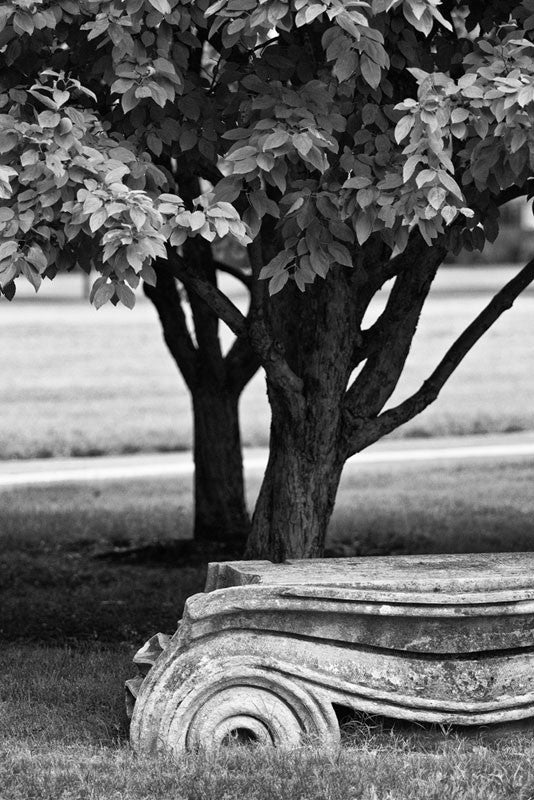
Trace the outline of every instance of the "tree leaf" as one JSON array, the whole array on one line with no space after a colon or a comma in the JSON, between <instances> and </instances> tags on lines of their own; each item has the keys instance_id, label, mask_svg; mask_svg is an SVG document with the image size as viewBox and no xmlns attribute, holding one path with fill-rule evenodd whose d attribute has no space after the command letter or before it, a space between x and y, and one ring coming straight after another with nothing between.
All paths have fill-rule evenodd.
<instances>
[{"instance_id":1,"label":"tree leaf","mask_svg":"<svg viewBox=\"0 0 534 800\"><path fill-rule=\"evenodd\" d=\"M255 158L247 158L239 161L233 162L232 166L232 170L233 174L246 174L250 172L254 172L257 168L257 162Z\"/></svg>"},{"instance_id":2,"label":"tree leaf","mask_svg":"<svg viewBox=\"0 0 534 800\"><path fill-rule=\"evenodd\" d=\"M293 136L292 141L294 145L297 150L301 155L306 156L310 150L313 145L313 142L309 135L305 133L300 133Z\"/></svg>"},{"instance_id":3,"label":"tree leaf","mask_svg":"<svg viewBox=\"0 0 534 800\"><path fill-rule=\"evenodd\" d=\"M360 189L369 186L371 183L371 179L364 176L355 176L348 179L343 183L342 188L347 189Z\"/></svg>"},{"instance_id":4,"label":"tree leaf","mask_svg":"<svg viewBox=\"0 0 534 800\"><path fill-rule=\"evenodd\" d=\"M382 72L380 66L373 61L366 55L362 54L360 61L360 68L362 76L368 85L369 84L373 89L377 89L380 84L381 76Z\"/></svg>"},{"instance_id":5,"label":"tree leaf","mask_svg":"<svg viewBox=\"0 0 534 800\"><path fill-rule=\"evenodd\" d=\"M102 307L106 303L114 296L115 292L115 285L111 283L105 283L97 288L93 295L92 302L94 306L98 309Z\"/></svg>"},{"instance_id":6,"label":"tree leaf","mask_svg":"<svg viewBox=\"0 0 534 800\"><path fill-rule=\"evenodd\" d=\"M337 263L344 266L351 267L355 264L347 248L343 245L337 242L331 242L326 246L329 252Z\"/></svg>"},{"instance_id":7,"label":"tree leaf","mask_svg":"<svg viewBox=\"0 0 534 800\"><path fill-rule=\"evenodd\" d=\"M256 156L257 152L256 148L250 145L245 145L245 146L234 149L226 155L225 159L229 162L234 162L246 159L251 157Z\"/></svg>"},{"instance_id":8,"label":"tree leaf","mask_svg":"<svg viewBox=\"0 0 534 800\"><path fill-rule=\"evenodd\" d=\"M133 207L130 212L130 216L136 227L138 231L142 228L146 221L147 217L146 213L139 208Z\"/></svg>"},{"instance_id":9,"label":"tree leaf","mask_svg":"<svg viewBox=\"0 0 534 800\"><path fill-rule=\"evenodd\" d=\"M29 263L36 267L36 268L40 273L44 271L48 264L47 258L43 252L39 247L34 244L32 244L28 250L26 256Z\"/></svg>"},{"instance_id":10,"label":"tree leaf","mask_svg":"<svg viewBox=\"0 0 534 800\"><path fill-rule=\"evenodd\" d=\"M153 267L149 264L145 263L142 268L140 274L145 283L151 286L156 286L157 280L157 276L155 271Z\"/></svg>"},{"instance_id":11,"label":"tree leaf","mask_svg":"<svg viewBox=\"0 0 534 800\"><path fill-rule=\"evenodd\" d=\"M398 144L409 134L412 129L414 125L415 119L414 115L409 114L402 117L397 124L395 128L394 135L395 140Z\"/></svg>"},{"instance_id":12,"label":"tree leaf","mask_svg":"<svg viewBox=\"0 0 534 800\"><path fill-rule=\"evenodd\" d=\"M18 251L18 243L14 241L5 241L0 244L0 261L7 259Z\"/></svg>"},{"instance_id":13,"label":"tree leaf","mask_svg":"<svg viewBox=\"0 0 534 800\"><path fill-rule=\"evenodd\" d=\"M274 275L269 282L269 293L271 296L279 292L286 284L289 278L289 274L287 270L285 270Z\"/></svg>"},{"instance_id":14,"label":"tree leaf","mask_svg":"<svg viewBox=\"0 0 534 800\"><path fill-rule=\"evenodd\" d=\"M91 214L98 210L102 207L103 203L102 199L98 197L93 195L89 195L85 200L83 204L83 212L86 214ZM109 206L107 210L109 214Z\"/></svg>"},{"instance_id":15,"label":"tree leaf","mask_svg":"<svg viewBox=\"0 0 534 800\"><path fill-rule=\"evenodd\" d=\"M362 245L365 243L371 234L372 230L372 225L370 219L366 215L361 214L357 218L354 225L355 229L356 236L359 244Z\"/></svg>"},{"instance_id":16,"label":"tree leaf","mask_svg":"<svg viewBox=\"0 0 534 800\"><path fill-rule=\"evenodd\" d=\"M443 170L438 170L438 177L442 185L452 193L459 199L463 199L463 195L462 191L454 179L448 173Z\"/></svg>"},{"instance_id":17,"label":"tree leaf","mask_svg":"<svg viewBox=\"0 0 534 800\"><path fill-rule=\"evenodd\" d=\"M171 14L172 10L168 0L148 0L148 1L152 7L163 15Z\"/></svg>"},{"instance_id":18,"label":"tree leaf","mask_svg":"<svg viewBox=\"0 0 534 800\"><path fill-rule=\"evenodd\" d=\"M437 210L441 207L445 200L446 196L446 191L441 187L432 187L428 194L428 200L430 204L433 208Z\"/></svg>"},{"instance_id":19,"label":"tree leaf","mask_svg":"<svg viewBox=\"0 0 534 800\"><path fill-rule=\"evenodd\" d=\"M103 208L90 215L89 221L89 226L91 231L94 232L101 228L104 223L107 219L107 212L105 208Z\"/></svg>"},{"instance_id":20,"label":"tree leaf","mask_svg":"<svg viewBox=\"0 0 534 800\"><path fill-rule=\"evenodd\" d=\"M233 202L238 198L242 190L243 179L239 178L234 178L233 176L229 176L221 179L214 187L214 201L220 201Z\"/></svg>"},{"instance_id":21,"label":"tree leaf","mask_svg":"<svg viewBox=\"0 0 534 800\"><path fill-rule=\"evenodd\" d=\"M183 129L180 134L179 139L179 143L181 151L187 151L193 148L196 144L198 140L197 132L192 129Z\"/></svg>"},{"instance_id":22,"label":"tree leaf","mask_svg":"<svg viewBox=\"0 0 534 800\"><path fill-rule=\"evenodd\" d=\"M417 174L416 179L416 184L419 189L426 184L430 182L435 181L437 174L435 170L429 169L423 169Z\"/></svg>"},{"instance_id":23,"label":"tree leaf","mask_svg":"<svg viewBox=\"0 0 534 800\"><path fill-rule=\"evenodd\" d=\"M200 230L206 222L206 218L204 213L200 211L196 211L191 214L189 223L192 231Z\"/></svg>"},{"instance_id":24,"label":"tree leaf","mask_svg":"<svg viewBox=\"0 0 534 800\"><path fill-rule=\"evenodd\" d=\"M275 149L285 144L289 141L290 137L288 132L283 130L279 130L269 135L263 143L263 150L270 149Z\"/></svg>"},{"instance_id":25,"label":"tree leaf","mask_svg":"<svg viewBox=\"0 0 534 800\"><path fill-rule=\"evenodd\" d=\"M421 155L413 155L408 158L405 163L403 169L403 180L406 184L413 174L418 164L421 163Z\"/></svg>"},{"instance_id":26,"label":"tree leaf","mask_svg":"<svg viewBox=\"0 0 534 800\"><path fill-rule=\"evenodd\" d=\"M48 111L44 111L39 114L37 119L39 124L43 128L47 127L54 128L58 126L61 120L61 116L56 112Z\"/></svg>"},{"instance_id":27,"label":"tree leaf","mask_svg":"<svg viewBox=\"0 0 534 800\"><path fill-rule=\"evenodd\" d=\"M68 91L64 91L57 89L55 89L52 94L53 100L57 108L59 108L69 101L70 95Z\"/></svg>"},{"instance_id":28,"label":"tree leaf","mask_svg":"<svg viewBox=\"0 0 534 800\"><path fill-rule=\"evenodd\" d=\"M332 70L334 75L340 83L346 81L355 74L358 66L358 55L352 50L347 50L337 59Z\"/></svg>"},{"instance_id":29,"label":"tree leaf","mask_svg":"<svg viewBox=\"0 0 534 800\"><path fill-rule=\"evenodd\" d=\"M288 250L284 250L276 255L269 263L260 270L259 278L262 279L270 278L278 272L282 270L293 260L294 256L292 252Z\"/></svg>"},{"instance_id":30,"label":"tree leaf","mask_svg":"<svg viewBox=\"0 0 534 800\"><path fill-rule=\"evenodd\" d=\"M13 280L5 285L1 287L3 293L7 300L11 301L14 297L16 293L16 286ZM0 276L0 284L1 282L1 274Z\"/></svg>"},{"instance_id":31,"label":"tree leaf","mask_svg":"<svg viewBox=\"0 0 534 800\"><path fill-rule=\"evenodd\" d=\"M121 104L124 112L127 113L134 109L139 103L135 93L135 86L133 86L125 92L122 96L121 100Z\"/></svg>"},{"instance_id":32,"label":"tree leaf","mask_svg":"<svg viewBox=\"0 0 534 800\"><path fill-rule=\"evenodd\" d=\"M125 284L117 283L115 290L120 302L128 308L133 309L135 305L135 295L133 291L127 286Z\"/></svg>"}]
</instances>

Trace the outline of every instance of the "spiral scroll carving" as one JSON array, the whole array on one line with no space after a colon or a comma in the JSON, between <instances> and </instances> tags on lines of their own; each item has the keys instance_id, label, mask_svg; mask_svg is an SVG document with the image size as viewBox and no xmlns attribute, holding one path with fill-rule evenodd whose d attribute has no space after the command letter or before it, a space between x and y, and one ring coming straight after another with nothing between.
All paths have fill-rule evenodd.
<instances>
[{"instance_id":1,"label":"spiral scroll carving","mask_svg":"<svg viewBox=\"0 0 534 800\"><path fill-rule=\"evenodd\" d=\"M185 750L214 749L237 742L254 743L282 748L294 748L306 742L318 741L324 746L336 746L339 741L339 726L330 702L317 693L312 694L297 681L286 677L275 670L251 664L236 663L237 659L220 661L215 670L212 663L208 669L196 671L186 680L175 687L172 660L149 685L145 687L132 718L131 739L136 749L146 749L146 744L150 739L150 749L178 754ZM149 720L150 732L145 728Z\"/></svg>"},{"instance_id":2,"label":"spiral scroll carving","mask_svg":"<svg viewBox=\"0 0 534 800\"><path fill-rule=\"evenodd\" d=\"M290 562L279 566L264 562L236 562L211 566L206 592L188 599L180 626L172 639L161 635L152 638L134 658L142 674L126 684L132 713L131 742L135 750L173 752L219 747L239 740L280 747L295 747L308 740L334 746L340 739L333 703L367 713L415 721L463 725L491 724L534 718L534 554L471 555L458 556L432 556Z\"/></svg>"}]
</instances>

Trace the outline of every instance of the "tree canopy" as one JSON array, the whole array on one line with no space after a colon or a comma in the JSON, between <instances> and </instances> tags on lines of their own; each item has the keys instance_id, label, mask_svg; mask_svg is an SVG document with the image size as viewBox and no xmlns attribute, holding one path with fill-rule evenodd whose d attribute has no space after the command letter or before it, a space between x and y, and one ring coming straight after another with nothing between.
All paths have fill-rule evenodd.
<instances>
[{"instance_id":1,"label":"tree canopy","mask_svg":"<svg viewBox=\"0 0 534 800\"><path fill-rule=\"evenodd\" d=\"M238 394L259 363L264 367L272 413L270 458L254 515L248 554L280 558L320 554L344 461L432 403L465 354L534 278L534 259L525 266L458 338L420 389L394 408L385 408L402 374L422 309L437 270L447 254L482 246L498 236L500 206L512 197L531 195L534 155L534 0L323 0L12 0L0 5L0 291L11 300L21 276L36 286L65 266L97 271L90 298L97 308L108 301L133 306L138 282L157 287L160 313L180 328L182 372L187 375L194 347L179 302L166 303L178 280L186 287L195 319L197 344L209 337L210 347L195 350L195 381L212 367L231 394L232 420L236 419ZM248 248L250 271L237 271L252 291L247 315L217 288L215 261L203 268L211 244L228 236ZM225 321L238 338L224 363L218 342L217 317ZM373 298L386 284L390 287L384 310L370 327L364 321ZM240 373L229 389L229 368Z\"/></svg>"},{"instance_id":2,"label":"tree canopy","mask_svg":"<svg viewBox=\"0 0 534 800\"><path fill-rule=\"evenodd\" d=\"M0 286L9 299L20 275L36 286L63 265L93 266L99 273L90 297L97 307L110 300L132 306L138 280L156 281L151 262L195 235L210 241L229 234L245 245L256 237L265 214L275 218L284 244L262 271L274 294L292 279L301 290L336 265L354 266L356 249L376 233L395 253L402 251L415 228L429 244L439 239L453 252L465 244L479 248L498 233L498 207L504 191L526 186L533 164L534 58L534 2L442 3L437 0L368 0L313 2L305 0L79 0L13 0L0 6L0 50L3 63L0 126L1 235ZM200 195L186 204L178 192L175 170L183 163L206 182Z\"/></svg>"}]
</instances>

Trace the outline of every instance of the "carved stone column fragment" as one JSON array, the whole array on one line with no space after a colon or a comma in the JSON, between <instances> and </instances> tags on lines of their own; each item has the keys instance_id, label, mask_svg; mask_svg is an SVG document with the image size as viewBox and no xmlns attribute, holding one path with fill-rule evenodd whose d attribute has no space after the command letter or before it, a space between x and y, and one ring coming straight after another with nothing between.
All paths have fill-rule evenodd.
<instances>
[{"instance_id":1,"label":"carved stone column fragment","mask_svg":"<svg viewBox=\"0 0 534 800\"><path fill-rule=\"evenodd\" d=\"M234 562L210 565L205 592L188 599L180 625L172 638L157 634L140 650L135 659L142 675L127 683L131 720L131 743L137 751L180 753L188 749L218 747L235 739L291 748L309 740L335 747L340 737L333 704L400 719L462 725L489 724L534 716L534 553L505 553L305 560L276 564L268 562Z\"/></svg>"}]
</instances>

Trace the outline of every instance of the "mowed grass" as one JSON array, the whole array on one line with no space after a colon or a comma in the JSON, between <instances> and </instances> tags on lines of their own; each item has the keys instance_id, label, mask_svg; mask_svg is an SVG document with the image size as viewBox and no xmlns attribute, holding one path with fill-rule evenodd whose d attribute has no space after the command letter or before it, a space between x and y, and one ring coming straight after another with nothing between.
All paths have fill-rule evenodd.
<instances>
[{"instance_id":1,"label":"mowed grass","mask_svg":"<svg viewBox=\"0 0 534 800\"><path fill-rule=\"evenodd\" d=\"M7 646L0 653L2 672L2 715L0 719L0 797L4 800L210 800L441 800L530 800L534 793L534 745L530 734L517 732L491 740L480 737L461 738L453 734L435 737L406 733L390 733L361 725L355 734L345 736L343 749L337 754L309 746L290 753L250 748L233 748L215 755L194 754L175 760L134 755L128 748L117 686L128 673L127 655L120 649L72 651L66 648L28 648Z\"/></svg>"},{"instance_id":2,"label":"mowed grass","mask_svg":"<svg viewBox=\"0 0 534 800\"><path fill-rule=\"evenodd\" d=\"M94 558L117 548L172 544L191 535L191 481L160 479L132 482L21 487L0 492L1 519L0 540L0 636L8 640L32 640L38 642L128 642L135 646L158 630L173 632L187 596L203 588L205 567L173 563L172 555L159 557L157 548L148 563L142 563L136 555L116 560ZM516 458L506 461L478 460L368 465L345 473L330 528L326 552L332 555L354 555L441 552L526 551L534 549L534 465L531 459ZM257 471L248 476L248 496L251 509L262 477Z\"/></svg>"},{"instance_id":3,"label":"mowed grass","mask_svg":"<svg viewBox=\"0 0 534 800\"><path fill-rule=\"evenodd\" d=\"M110 560L96 557L115 548L170 544L191 535L192 497L190 481L160 479L2 489L0 498L0 800L276 800L531 800L534 796L534 749L531 732L507 731L493 737L384 727L377 720L356 720L344 731L343 746L337 755L311 747L288 753L239 748L213 756L193 754L177 761L136 756L129 750L121 684L134 674L130 661L137 648L156 631L174 632L186 598L204 586L205 565L190 566L159 558ZM164 348L152 309L142 302L132 314L114 308L96 313L71 297L64 300L28 301L0 307L0 354L3 358L1 458L184 448L190 445L189 400ZM534 550L533 463L527 458L504 460L366 465L344 476L329 534L328 551L335 555L478 551ZM422 427L406 427L406 435L534 428L530 401L533 379L526 368L533 341L529 337L533 298L529 294L509 315L520 315L497 348L488 341L487 363L475 361L465 374L465 396L456 386L447 412L437 406ZM424 376L445 339L466 323L466 305L484 303L484 291L456 293L449 286L420 328L433 334L414 351L415 373L408 372L408 382ZM268 425L263 385L258 375L242 403L246 443L264 444ZM253 505L261 475L250 475L248 482L249 506Z\"/></svg>"},{"instance_id":4,"label":"mowed grass","mask_svg":"<svg viewBox=\"0 0 534 800\"><path fill-rule=\"evenodd\" d=\"M94 557L115 547L172 542L189 535L191 527L191 487L188 481L167 480L23 487L1 491L0 575L0 800L197 800L430 800L530 800L534 795L534 748L531 731L478 732L467 737L450 732L384 726L379 720L357 719L344 729L343 748L336 754L309 747L290 753L238 748L215 755L193 754L176 761L134 755L129 748L122 696L123 681L135 673L130 661L137 648L157 630L173 633L186 598L203 587L206 567L174 564L170 561L104 560ZM500 461L433 462L362 466L344 477L329 537L329 549L335 553L439 552L534 549L534 497L531 491L534 466L526 457ZM249 503L253 503L261 476L255 472L248 480Z\"/></svg>"},{"instance_id":5,"label":"mowed grass","mask_svg":"<svg viewBox=\"0 0 534 800\"><path fill-rule=\"evenodd\" d=\"M186 388L164 345L154 308L140 295L135 310L108 307L95 312L81 296L81 284L74 275L50 284L36 297L25 291L11 303L0 301L0 359L3 367L0 388L0 458L25 458L190 449L192 439L190 401ZM531 321L534 313L534 292L528 292L506 313L466 359L434 405L394 434L398 436L430 436L534 429L534 373L530 368L534 339ZM392 404L419 387L455 338L501 286L516 272L513 268L465 269L445 268L424 311L406 371ZM243 444L262 447L268 442L269 415L264 378L260 371L241 396ZM232 338L224 326L220 334L226 348ZM379 298L373 313L377 313L384 301ZM238 304L244 303L243 295L233 295Z\"/></svg>"}]
</instances>

